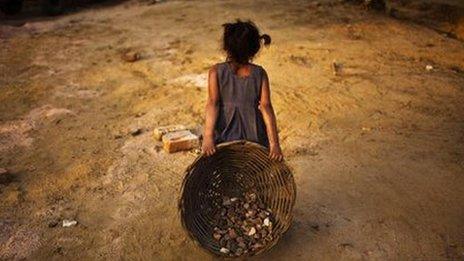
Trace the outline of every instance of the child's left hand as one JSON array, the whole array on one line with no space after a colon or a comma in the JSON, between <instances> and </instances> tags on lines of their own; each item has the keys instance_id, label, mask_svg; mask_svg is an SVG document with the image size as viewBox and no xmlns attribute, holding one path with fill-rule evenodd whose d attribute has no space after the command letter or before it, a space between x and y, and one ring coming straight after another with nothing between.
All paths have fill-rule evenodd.
<instances>
[{"instance_id":1,"label":"child's left hand","mask_svg":"<svg viewBox=\"0 0 464 261\"><path fill-rule=\"evenodd\" d=\"M269 156L271 160L275 160L282 161L283 159L283 155L279 144L272 145L272 144L270 145Z\"/></svg>"}]
</instances>

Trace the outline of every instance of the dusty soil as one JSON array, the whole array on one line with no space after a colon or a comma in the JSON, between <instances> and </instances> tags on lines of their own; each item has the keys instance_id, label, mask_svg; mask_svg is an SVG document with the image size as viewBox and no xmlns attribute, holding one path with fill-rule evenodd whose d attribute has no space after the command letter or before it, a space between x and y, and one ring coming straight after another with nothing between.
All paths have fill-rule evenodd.
<instances>
[{"instance_id":1,"label":"dusty soil","mask_svg":"<svg viewBox=\"0 0 464 261\"><path fill-rule=\"evenodd\" d=\"M444 32L448 25L429 16L422 20L406 19L408 10L424 10L421 6L406 6L398 19L367 11L351 4L329 1L228 1L169 1L150 5L131 2L81 11L45 20L11 21L0 26L0 167L10 171L0 177L0 259L71 260L107 259L116 260L197 260L214 258L190 241L180 225L176 206L184 170L196 157L190 153L165 154L150 133L156 126L170 124L202 124L206 95L205 82L207 68L225 58L219 47L221 24L239 17L252 19L273 37L273 45L261 52L254 62L264 66L269 73L282 144L288 164L293 167L298 190L293 226L275 248L256 259L297 260L456 260L464 257L464 42ZM134 63L122 62L119 52L127 48L140 52L142 59ZM60 225L63 219L78 220L77 226L65 228ZM334 75L331 66L333 61L343 65L340 75ZM450 27L458 36L463 27L458 21ZM141 127L142 133L133 137L130 132Z\"/></svg>"}]
</instances>

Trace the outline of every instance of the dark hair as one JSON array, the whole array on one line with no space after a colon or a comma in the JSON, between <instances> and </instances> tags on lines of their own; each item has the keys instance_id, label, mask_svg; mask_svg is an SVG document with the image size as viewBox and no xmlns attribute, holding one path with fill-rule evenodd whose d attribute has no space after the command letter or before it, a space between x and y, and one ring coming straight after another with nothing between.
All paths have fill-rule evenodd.
<instances>
[{"instance_id":1,"label":"dark hair","mask_svg":"<svg viewBox=\"0 0 464 261\"><path fill-rule=\"evenodd\" d=\"M227 52L227 59L235 62L241 64L245 64L257 54L261 46L261 41L263 41L264 45L269 45L271 42L271 37L266 34L260 35L259 30L253 22L249 21L244 22L238 19L235 23L226 23L222 25L224 27L223 42L223 50Z\"/></svg>"}]
</instances>

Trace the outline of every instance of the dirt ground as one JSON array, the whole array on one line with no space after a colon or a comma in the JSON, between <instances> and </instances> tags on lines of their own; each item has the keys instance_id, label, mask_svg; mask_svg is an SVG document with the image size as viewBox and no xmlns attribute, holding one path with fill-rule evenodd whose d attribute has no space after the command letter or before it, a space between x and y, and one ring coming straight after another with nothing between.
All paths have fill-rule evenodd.
<instances>
[{"instance_id":1,"label":"dirt ground","mask_svg":"<svg viewBox=\"0 0 464 261\"><path fill-rule=\"evenodd\" d=\"M264 66L269 74L282 145L288 164L293 167L298 192L292 227L275 248L255 259L277 260L464 260L464 42L458 39L464 23L444 21L431 16L419 19L409 11L423 11L429 2L416 1L398 10L400 19L371 12L354 5L337 1L169 1L152 4L128 2L97 8L89 8L57 17L2 21L0 27L0 167L10 171L0 176L0 259L69 260L208 260L215 259L191 242L179 223L177 204L183 172L196 156L188 152L165 154L150 133L157 126L171 124L202 124L206 97L206 71L212 64L225 60L220 48L221 24L236 18L250 18L273 38L273 44L261 52L254 62ZM134 63L123 62L118 54L126 48L140 52L142 59ZM340 75L334 75L331 66L334 61L343 66ZM64 219L77 220L77 226L64 228L61 224ZM140 135L130 135L138 127L143 131Z\"/></svg>"}]
</instances>

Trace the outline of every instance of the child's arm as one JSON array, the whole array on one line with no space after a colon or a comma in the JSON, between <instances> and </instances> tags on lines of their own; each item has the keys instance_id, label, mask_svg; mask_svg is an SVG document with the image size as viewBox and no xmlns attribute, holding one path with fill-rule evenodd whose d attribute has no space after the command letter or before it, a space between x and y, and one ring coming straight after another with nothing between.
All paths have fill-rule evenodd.
<instances>
[{"instance_id":1,"label":"child's arm","mask_svg":"<svg viewBox=\"0 0 464 261\"><path fill-rule=\"evenodd\" d=\"M260 107L266 127L266 130L268 135L270 150L269 155L271 159L282 160L283 156L280 146L279 141L277 130L276 118L271 101L270 94L269 80L266 72L264 70L264 75L261 90Z\"/></svg>"},{"instance_id":2,"label":"child's arm","mask_svg":"<svg viewBox=\"0 0 464 261\"><path fill-rule=\"evenodd\" d=\"M217 73L216 66L214 66L209 70L208 85L208 99L206 105L206 120L204 132L203 137L202 152L208 156L214 154L216 150L214 140L214 130L218 114L218 109L219 93L217 79Z\"/></svg>"}]
</instances>

